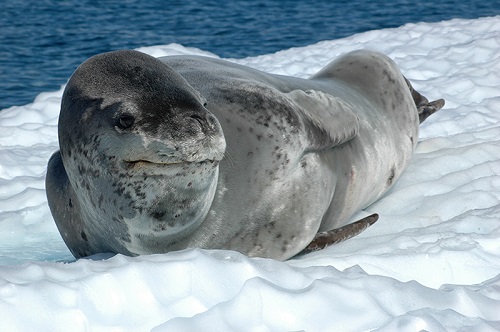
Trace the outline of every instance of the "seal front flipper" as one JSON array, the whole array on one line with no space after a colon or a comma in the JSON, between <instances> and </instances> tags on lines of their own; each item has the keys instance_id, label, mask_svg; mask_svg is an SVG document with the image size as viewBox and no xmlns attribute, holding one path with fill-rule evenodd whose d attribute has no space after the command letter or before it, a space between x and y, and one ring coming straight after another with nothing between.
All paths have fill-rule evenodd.
<instances>
[{"instance_id":1,"label":"seal front flipper","mask_svg":"<svg viewBox=\"0 0 500 332\"><path fill-rule=\"evenodd\" d=\"M379 216L377 214L373 214L355 222L339 228L319 233L315 236L311 242L300 254L304 254L309 253L315 251L321 250L333 244L339 243L349 239L359 234L375 223L378 219Z\"/></svg>"},{"instance_id":2,"label":"seal front flipper","mask_svg":"<svg viewBox=\"0 0 500 332\"><path fill-rule=\"evenodd\" d=\"M88 243L87 232L85 232L80 215L80 206L69 180L61 158L61 154L58 150L50 158L48 164L45 184L46 188L46 193L50 210L52 214L57 227L64 241L67 245L69 249L76 258L83 257L91 254L90 247Z\"/></svg>"},{"instance_id":3,"label":"seal front flipper","mask_svg":"<svg viewBox=\"0 0 500 332\"><path fill-rule=\"evenodd\" d=\"M359 120L352 107L347 103L341 99L317 90L309 90L305 91L299 90L294 90L286 94L294 103L298 112L302 117L307 133L311 150L319 150L336 146L344 143L355 137L359 131Z\"/></svg>"}]
</instances>

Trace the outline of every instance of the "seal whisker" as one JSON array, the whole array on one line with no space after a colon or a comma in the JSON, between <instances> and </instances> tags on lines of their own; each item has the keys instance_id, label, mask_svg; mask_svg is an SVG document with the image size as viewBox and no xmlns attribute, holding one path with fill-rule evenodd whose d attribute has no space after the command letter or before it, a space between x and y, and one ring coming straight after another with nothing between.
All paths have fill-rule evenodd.
<instances>
[{"instance_id":1,"label":"seal whisker","mask_svg":"<svg viewBox=\"0 0 500 332\"><path fill-rule=\"evenodd\" d=\"M224 153L224 158L227 158L228 161L230 166L233 167L236 165L236 161L235 160L232 156L230 151L230 147L227 147Z\"/></svg>"}]
</instances>

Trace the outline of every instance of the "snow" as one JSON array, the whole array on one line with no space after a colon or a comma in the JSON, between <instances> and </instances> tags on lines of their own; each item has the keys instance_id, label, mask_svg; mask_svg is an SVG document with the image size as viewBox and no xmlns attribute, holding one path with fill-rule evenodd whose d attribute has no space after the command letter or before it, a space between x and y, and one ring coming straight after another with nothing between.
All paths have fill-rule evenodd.
<instances>
[{"instance_id":1,"label":"snow","mask_svg":"<svg viewBox=\"0 0 500 332\"><path fill-rule=\"evenodd\" d=\"M104 255L75 261L60 238L47 206L44 188L45 169L48 158L57 148L57 119L62 91L41 93L32 104L0 110L0 331L150 331L278 331L285 330L328 331L451 331L500 331L500 16L471 20L453 20L430 24L408 24L399 28L374 31L258 57L230 60L270 72L307 77L339 55L355 49L367 48L383 52L393 58L418 91L431 99L444 98L447 106L422 124L419 144L409 168L385 196L352 219L378 212L380 220L359 236L338 245L284 262L262 259L252 259L235 252L196 249L134 258L119 255L109 258ZM155 56L182 54L217 55L176 44L139 49Z\"/></svg>"}]
</instances>

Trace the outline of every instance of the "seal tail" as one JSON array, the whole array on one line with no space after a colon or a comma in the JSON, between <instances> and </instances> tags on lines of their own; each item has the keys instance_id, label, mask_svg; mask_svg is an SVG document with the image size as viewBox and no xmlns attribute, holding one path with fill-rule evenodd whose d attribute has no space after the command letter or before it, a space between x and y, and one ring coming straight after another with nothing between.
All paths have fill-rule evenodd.
<instances>
[{"instance_id":1,"label":"seal tail","mask_svg":"<svg viewBox=\"0 0 500 332\"><path fill-rule=\"evenodd\" d=\"M436 112L443 107L445 103L444 99L440 99L430 102L429 102L427 98L422 95L414 89L408 79L404 78L407 84L411 93L417 109L419 117L420 123L424 122L429 116Z\"/></svg>"},{"instance_id":2,"label":"seal tail","mask_svg":"<svg viewBox=\"0 0 500 332\"><path fill-rule=\"evenodd\" d=\"M333 244L339 243L349 239L359 234L375 223L378 219L378 214L373 214L355 222L339 228L323 232L317 233L311 243L299 254L304 254L323 249Z\"/></svg>"}]
</instances>

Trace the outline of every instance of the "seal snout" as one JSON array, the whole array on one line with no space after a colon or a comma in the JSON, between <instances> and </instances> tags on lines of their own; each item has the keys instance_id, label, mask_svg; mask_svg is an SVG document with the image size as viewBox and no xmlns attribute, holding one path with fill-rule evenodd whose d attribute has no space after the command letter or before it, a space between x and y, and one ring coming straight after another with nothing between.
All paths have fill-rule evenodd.
<instances>
[{"instance_id":1,"label":"seal snout","mask_svg":"<svg viewBox=\"0 0 500 332\"><path fill-rule=\"evenodd\" d=\"M221 131L222 131L218 120L211 112L204 108L201 110L197 110L190 114L186 116L186 118L190 124L200 129L206 135L220 135Z\"/></svg>"}]
</instances>

